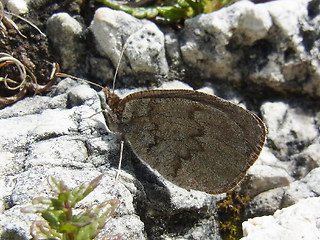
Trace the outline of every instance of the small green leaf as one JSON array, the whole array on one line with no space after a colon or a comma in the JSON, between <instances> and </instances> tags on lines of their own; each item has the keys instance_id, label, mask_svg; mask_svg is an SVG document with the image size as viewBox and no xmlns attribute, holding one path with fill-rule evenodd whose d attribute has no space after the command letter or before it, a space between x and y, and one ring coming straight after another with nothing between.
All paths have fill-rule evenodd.
<instances>
[{"instance_id":1,"label":"small green leaf","mask_svg":"<svg viewBox=\"0 0 320 240\"><path fill-rule=\"evenodd\" d=\"M132 8L133 12L132 10L132 15L138 18L142 18L147 17L147 12L146 8Z\"/></svg>"},{"instance_id":2,"label":"small green leaf","mask_svg":"<svg viewBox=\"0 0 320 240\"><path fill-rule=\"evenodd\" d=\"M68 200L72 208L75 204L80 201L84 198L96 188L100 183L103 177L103 174L101 174L90 182L89 183L85 183L78 187L75 187L72 191L67 194L68 193L65 193L67 198L66 200ZM60 199L60 196L59 197Z\"/></svg>"},{"instance_id":3,"label":"small green leaf","mask_svg":"<svg viewBox=\"0 0 320 240\"><path fill-rule=\"evenodd\" d=\"M146 8L141 7L139 8L132 8L133 12L132 10L132 15L138 18L142 18L146 17L147 18L151 18L155 17L158 13L157 9L152 7Z\"/></svg>"},{"instance_id":4,"label":"small green leaf","mask_svg":"<svg viewBox=\"0 0 320 240\"><path fill-rule=\"evenodd\" d=\"M77 231L78 227L77 229L77 226L75 226L67 222L63 224L62 224L58 230L57 231L61 233L68 233Z\"/></svg>"},{"instance_id":5,"label":"small green leaf","mask_svg":"<svg viewBox=\"0 0 320 240\"><path fill-rule=\"evenodd\" d=\"M179 5L180 6L186 8L190 7L189 3L185 0L177 0L177 2Z\"/></svg>"},{"instance_id":6,"label":"small green leaf","mask_svg":"<svg viewBox=\"0 0 320 240\"><path fill-rule=\"evenodd\" d=\"M83 221L83 218L86 218L86 216L90 216L92 215L96 216L94 221L91 222L91 223L84 227L80 228L78 232L75 232L75 235L76 239L85 239L80 237L88 237L88 239L93 239L99 232L114 213L120 203L120 201L116 199L112 200L106 201L97 206L94 206L90 208L84 213L80 216L77 217L78 221Z\"/></svg>"},{"instance_id":7,"label":"small green leaf","mask_svg":"<svg viewBox=\"0 0 320 240\"><path fill-rule=\"evenodd\" d=\"M186 10L183 8L178 7L174 6L163 6L161 7L157 7L157 9L162 17L167 18L171 20L173 20L182 19L186 17Z\"/></svg>"},{"instance_id":8,"label":"small green leaf","mask_svg":"<svg viewBox=\"0 0 320 240\"><path fill-rule=\"evenodd\" d=\"M59 194L70 190L62 181L58 180L51 176L47 176L49 177L47 179L50 186L55 193Z\"/></svg>"},{"instance_id":9,"label":"small green leaf","mask_svg":"<svg viewBox=\"0 0 320 240\"><path fill-rule=\"evenodd\" d=\"M112 9L121 10L130 14L132 13L133 9L132 7L127 6L119 4L117 1L107 0L97 0L95 1L100 2L106 6L112 8Z\"/></svg>"},{"instance_id":10,"label":"small green leaf","mask_svg":"<svg viewBox=\"0 0 320 240\"><path fill-rule=\"evenodd\" d=\"M83 227L90 224L95 221L96 221L97 217L97 215L93 213L88 210L85 212L75 216L73 216L71 220L73 225L80 227Z\"/></svg>"},{"instance_id":11,"label":"small green leaf","mask_svg":"<svg viewBox=\"0 0 320 240\"><path fill-rule=\"evenodd\" d=\"M51 208L56 210L60 210L64 209L64 202L58 199L50 199L51 201Z\"/></svg>"},{"instance_id":12,"label":"small green leaf","mask_svg":"<svg viewBox=\"0 0 320 240\"><path fill-rule=\"evenodd\" d=\"M203 13L205 5L207 0L201 0L197 1L189 0L185 0L191 7L192 11L190 12L189 13L188 17L192 17L197 15L201 13Z\"/></svg>"},{"instance_id":13,"label":"small green leaf","mask_svg":"<svg viewBox=\"0 0 320 240\"><path fill-rule=\"evenodd\" d=\"M201 13L213 11L221 8L228 5L238 0L171 0L160 3L166 5L147 7L131 7L121 4L116 1L110 0L95 0L101 3L110 8L124 11L136 17L141 18L152 18L157 17L162 19L169 20L168 22L193 17Z\"/></svg>"},{"instance_id":14,"label":"small green leaf","mask_svg":"<svg viewBox=\"0 0 320 240\"><path fill-rule=\"evenodd\" d=\"M41 216L47 221L52 228L57 229L60 227L61 223L59 217L60 216L65 212L61 211L58 211L54 210L56 211L46 211L42 212Z\"/></svg>"}]
</instances>

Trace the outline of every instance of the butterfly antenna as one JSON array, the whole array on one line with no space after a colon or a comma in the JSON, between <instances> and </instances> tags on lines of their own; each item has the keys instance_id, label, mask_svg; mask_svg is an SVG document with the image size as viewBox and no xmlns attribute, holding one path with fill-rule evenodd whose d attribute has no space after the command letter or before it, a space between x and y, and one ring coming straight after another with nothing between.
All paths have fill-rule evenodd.
<instances>
[{"instance_id":1,"label":"butterfly antenna","mask_svg":"<svg viewBox=\"0 0 320 240\"><path fill-rule=\"evenodd\" d=\"M120 63L123 56L125 50L128 44L128 41L126 41L121 51L117 65L114 76L113 81L112 93L114 93L115 87L115 83L119 68L120 68Z\"/></svg>"},{"instance_id":2,"label":"butterfly antenna","mask_svg":"<svg viewBox=\"0 0 320 240\"><path fill-rule=\"evenodd\" d=\"M85 82L89 84L93 85L102 89L105 88L100 85L96 83L86 80L85 79L76 77L68 74L62 73L58 73L60 72L56 73L55 72L55 76L60 77L69 77L69 78Z\"/></svg>"}]
</instances>

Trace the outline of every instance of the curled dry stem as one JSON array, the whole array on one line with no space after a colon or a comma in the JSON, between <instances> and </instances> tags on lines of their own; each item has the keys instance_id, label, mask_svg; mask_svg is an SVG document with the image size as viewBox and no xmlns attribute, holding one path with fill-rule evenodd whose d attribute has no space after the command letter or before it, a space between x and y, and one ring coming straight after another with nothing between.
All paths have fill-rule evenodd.
<instances>
[{"instance_id":1,"label":"curled dry stem","mask_svg":"<svg viewBox=\"0 0 320 240\"><path fill-rule=\"evenodd\" d=\"M11 91L19 90L20 91L16 94L12 96L8 97L0 97L0 107L2 107L13 103L23 98L27 92L27 74L26 69L23 63L22 63L17 59L6 53L0 53L0 67L2 67L14 64L18 70L19 74L19 80L14 80L8 77L8 75L4 76L5 77L0 76L0 82L3 82L5 87L6 88Z\"/></svg>"},{"instance_id":2,"label":"curled dry stem","mask_svg":"<svg viewBox=\"0 0 320 240\"><path fill-rule=\"evenodd\" d=\"M21 87L25 85L27 76L26 69L23 63L22 63L17 59L6 53L0 53L0 67L3 67L8 65L15 64L19 72L21 83L20 83L9 78L8 78L7 74L5 77L0 77L0 82L4 82L5 87L9 90L17 90L21 88ZM7 83L9 82L17 84L17 86L11 86Z\"/></svg>"},{"instance_id":3,"label":"curled dry stem","mask_svg":"<svg viewBox=\"0 0 320 240\"><path fill-rule=\"evenodd\" d=\"M46 91L53 86L52 85L56 83L56 71L60 71L56 64L53 64L53 68L52 73L50 77L50 81L44 85L40 85L37 83L37 79L33 72L17 59L10 55L6 53L0 53L0 68L6 66L11 65L15 65L18 71L19 79L15 80L11 78L6 75L4 77L0 76L0 83L2 82L7 90L12 91L19 91L15 95L8 97L0 97L0 107L3 107L9 105L18 101L25 97L26 93L30 92L34 94L38 94Z\"/></svg>"}]
</instances>

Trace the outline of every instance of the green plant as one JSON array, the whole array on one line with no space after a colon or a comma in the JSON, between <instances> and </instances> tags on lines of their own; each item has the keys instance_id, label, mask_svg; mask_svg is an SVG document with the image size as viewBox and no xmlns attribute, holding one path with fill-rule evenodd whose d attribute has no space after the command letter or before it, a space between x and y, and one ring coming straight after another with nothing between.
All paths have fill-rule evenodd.
<instances>
[{"instance_id":1,"label":"green plant","mask_svg":"<svg viewBox=\"0 0 320 240\"><path fill-rule=\"evenodd\" d=\"M169 21L174 21L182 19L189 18L193 17L201 13L211 12L231 4L237 0L167 0L163 1L158 5L151 6L145 7L132 7L124 4L120 4L117 0L95 0L101 3L108 7L126 12L138 18L155 18L155 17Z\"/></svg>"},{"instance_id":2,"label":"green plant","mask_svg":"<svg viewBox=\"0 0 320 240\"><path fill-rule=\"evenodd\" d=\"M90 193L100 184L103 175L100 175L91 181L73 189L69 189L63 182L58 180L51 176L48 177L48 182L56 196L55 198L51 198L37 197L32 200L32 205L22 209L21 211L25 213L40 213L41 215L46 221L38 221L31 224L30 233L33 239L50 239L73 240L90 240L94 238L104 226L107 220L109 220L116 210L120 203L118 199L113 199L100 204L91 206L87 210L76 215L73 215L73 209L77 203L87 196ZM111 237L106 237L103 239L122 239L118 236L113 236Z\"/></svg>"},{"instance_id":3,"label":"green plant","mask_svg":"<svg viewBox=\"0 0 320 240\"><path fill-rule=\"evenodd\" d=\"M250 199L248 195L242 196L241 197L238 193L234 193L232 194L228 194L226 198L221 202L217 204L218 212L220 219L221 219L220 224L220 230L222 237L222 239L233 240L239 239L242 237L241 218L241 211L243 207L247 205Z\"/></svg>"}]
</instances>

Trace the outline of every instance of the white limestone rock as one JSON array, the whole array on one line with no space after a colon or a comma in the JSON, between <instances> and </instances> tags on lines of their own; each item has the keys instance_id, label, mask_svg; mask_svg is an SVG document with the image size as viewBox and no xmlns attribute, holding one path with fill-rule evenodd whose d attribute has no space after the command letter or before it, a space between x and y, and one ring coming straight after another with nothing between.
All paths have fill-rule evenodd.
<instances>
[{"instance_id":1,"label":"white limestone rock","mask_svg":"<svg viewBox=\"0 0 320 240\"><path fill-rule=\"evenodd\" d=\"M276 211L273 216L266 216L250 219L242 224L244 236L241 240L271 240L278 239L287 240L310 239L320 239L320 214L319 210L320 206L320 196L315 198L312 198L301 200L293 206Z\"/></svg>"}]
</instances>

